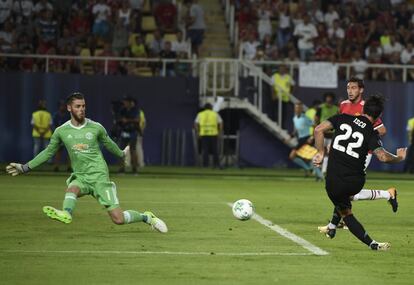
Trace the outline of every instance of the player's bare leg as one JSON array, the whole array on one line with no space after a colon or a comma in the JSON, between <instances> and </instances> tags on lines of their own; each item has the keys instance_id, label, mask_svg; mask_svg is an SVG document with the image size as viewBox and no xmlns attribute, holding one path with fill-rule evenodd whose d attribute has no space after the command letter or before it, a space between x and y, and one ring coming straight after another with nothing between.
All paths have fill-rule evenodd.
<instances>
[{"instance_id":1,"label":"player's bare leg","mask_svg":"<svg viewBox=\"0 0 414 285\"><path fill-rule=\"evenodd\" d=\"M120 225L141 222L143 222L149 225L154 229L162 233L168 232L168 229L165 223L151 212L147 211L148 212L141 213L137 211L131 210L127 210L123 211L120 207L118 207L107 212L114 224Z\"/></svg>"},{"instance_id":2,"label":"player's bare leg","mask_svg":"<svg viewBox=\"0 0 414 285\"><path fill-rule=\"evenodd\" d=\"M60 210L50 206L45 206L43 207L43 211L46 215L52 219L54 219L66 224L71 223L72 219L72 215L75 207L76 205L77 198L80 197L80 191L79 187L75 186L71 186L66 190L65 197L65 198L63 202L63 210Z\"/></svg>"}]
</instances>

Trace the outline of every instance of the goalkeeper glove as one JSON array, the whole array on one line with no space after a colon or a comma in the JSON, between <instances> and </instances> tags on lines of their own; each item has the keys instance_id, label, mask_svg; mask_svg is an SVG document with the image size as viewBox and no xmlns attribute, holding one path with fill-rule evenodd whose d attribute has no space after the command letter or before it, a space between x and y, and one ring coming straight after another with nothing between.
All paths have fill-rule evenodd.
<instances>
[{"instance_id":1,"label":"goalkeeper glove","mask_svg":"<svg viewBox=\"0 0 414 285\"><path fill-rule=\"evenodd\" d=\"M130 146L128 145L124 148L123 153L124 153L123 160L124 166L128 166L131 158L130 155Z\"/></svg>"},{"instance_id":2,"label":"goalkeeper glove","mask_svg":"<svg viewBox=\"0 0 414 285\"><path fill-rule=\"evenodd\" d=\"M24 165L17 163L10 163L6 168L7 173L13 176L16 176L20 174L26 173L30 171L28 164L24 164Z\"/></svg>"}]
</instances>

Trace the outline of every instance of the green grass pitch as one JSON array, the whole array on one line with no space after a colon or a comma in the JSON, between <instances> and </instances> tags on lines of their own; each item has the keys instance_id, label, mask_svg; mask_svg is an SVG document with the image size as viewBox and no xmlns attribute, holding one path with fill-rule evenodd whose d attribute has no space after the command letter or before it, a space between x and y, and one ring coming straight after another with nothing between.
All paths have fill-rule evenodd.
<instances>
[{"instance_id":1,"label":"green grass pitch","mask_svg":"<svg viewBox=\"0 0 414 285\"><path fill-rule=\"evenodd\" d=\"M396 186L399 191L400 210L395 215L385 200L354 202L354 212L374 240L391 242L393 248L388 252L375 252L368 249L347 231L339 230L335 239L329 240L317 232L317 226L326 223L331 214L332 206L325 193L323 184L302 176L302 172L295 170L232 169L220 171L191 168L164 168L148 167L138 176L112 175L112 179L117 185L119 198L123 209L151 210L167 222L170 232L163 235L151 230L143 223L119 226L113 225L106 213L92 197L84 197L78 200L73 222L67 225L48 219L40 210L45 204L61 208L67 175L43 171L13 178L0 173L0 284L414 284L414 256L413 237L414 183L413 176L397 174L369 173L366 186L377 188ZM253 202L258 214L329 253L324 256L318 256L252 219L244 222L234 219L227 203L245 197Z\"/></svg>"}]
</instances>

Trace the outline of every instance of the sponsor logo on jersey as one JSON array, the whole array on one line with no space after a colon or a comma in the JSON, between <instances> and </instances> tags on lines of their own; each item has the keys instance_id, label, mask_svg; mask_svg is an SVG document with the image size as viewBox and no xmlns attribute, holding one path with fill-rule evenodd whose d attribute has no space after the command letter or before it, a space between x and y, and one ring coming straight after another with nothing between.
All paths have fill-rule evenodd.
<instances>
[{"instance_id":1,"label":"sponsor logo on jersey","mask_svg":"<svg viewBox=\"0 0 414 285\"><path fill-rule=\"evenodd\" d=\"M70 133L67 137L68 139L72 139L73 137Z\"/></svg>"},{"instance_id":2,"label":"sponsor logo on jersey","mask_svg":"<svg viewBox=\"0 0 414 285\"><path fill-rule=\"evenodd\" d=\"M81 152L87 152L89 148L89 146L90 145L86 144L79 143L72 146L72 148L73 150Z\"/></svg>"},{"instance_id":3,"label":"sponsor logo on jersey","mask_svg":"<svg viewBox=\"0 0 414 285\"><path fill-rule=\"evenodd\" d=\"M91 132L87 132L85 135L85 138L89 140L92 140L93 138L93 134Z\"/></svg>"}]
</instances>

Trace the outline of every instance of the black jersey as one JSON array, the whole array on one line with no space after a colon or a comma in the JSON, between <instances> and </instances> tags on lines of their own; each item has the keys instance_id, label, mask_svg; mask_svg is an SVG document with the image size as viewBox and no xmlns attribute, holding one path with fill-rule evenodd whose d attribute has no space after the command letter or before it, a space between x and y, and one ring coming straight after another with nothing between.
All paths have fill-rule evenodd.
<instances>
[{"instance_id":1,"label":"black jersey","mask_svg":"<svg viewBox=\"0 0 414 285\"><path fill-rule=\"evenodd\" d=\"M353 116L345 114L340 114L327 119L332 123L334 130L334 134L330 149L328 165L327 176L339 176L345 178L349 177L350 179L365 176L365 161L369 150L374 150L382 146L382 143L377 132L374 131L372 124L366 116Z\"/></svg>"}]
</instances>

